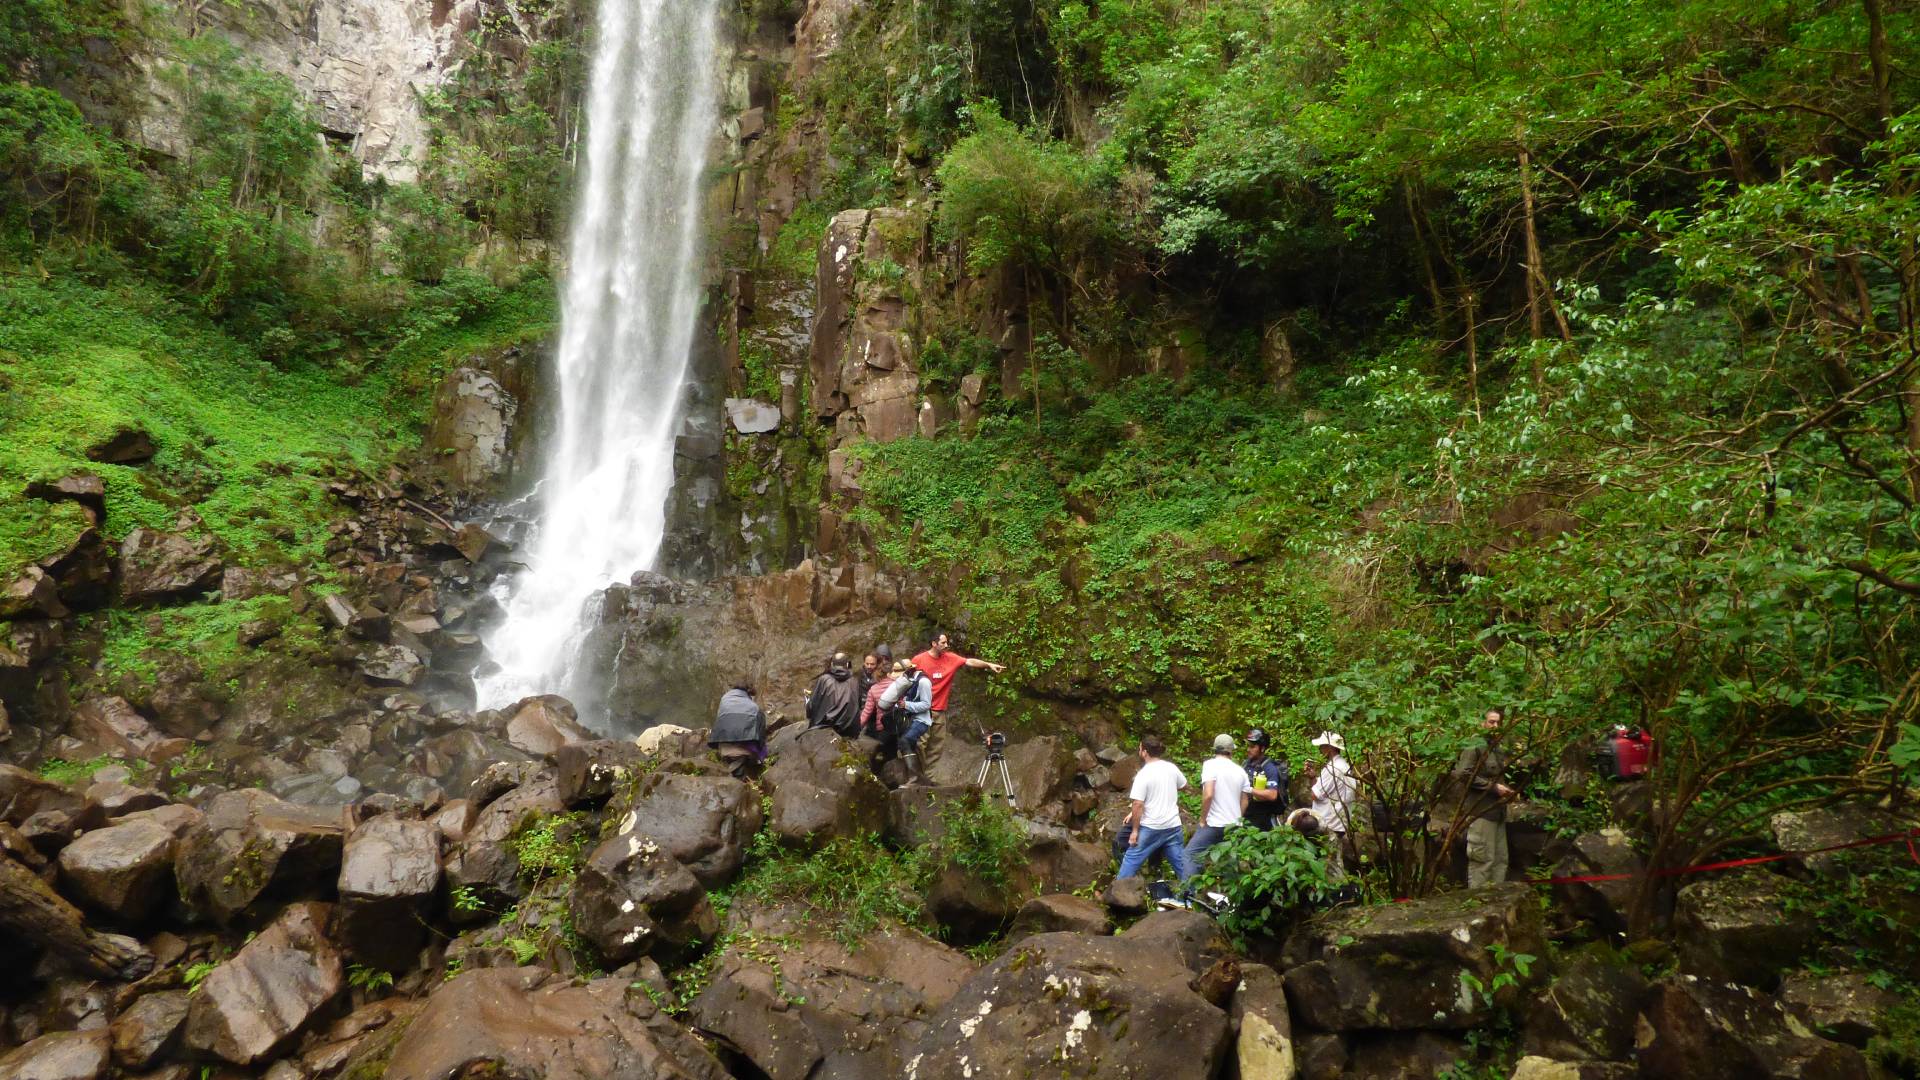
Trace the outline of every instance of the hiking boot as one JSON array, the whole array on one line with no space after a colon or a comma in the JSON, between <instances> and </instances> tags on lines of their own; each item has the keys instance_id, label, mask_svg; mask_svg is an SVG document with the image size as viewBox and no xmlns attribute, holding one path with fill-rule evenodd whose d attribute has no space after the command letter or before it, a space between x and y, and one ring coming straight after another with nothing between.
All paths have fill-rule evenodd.
<instances>
[{"instance_id":1,"label":"hiking boot","mask_svg":"<svg viewBox=\"0 0 1920 1080\"><path fill-rule=\"evenodd\" d=\"M907 782L908 786L924 785L926 781L920 767L919 755L910 753L901 755L901 759L906 762L909 773L909 778Z\"/></svg>"}]
</instances>

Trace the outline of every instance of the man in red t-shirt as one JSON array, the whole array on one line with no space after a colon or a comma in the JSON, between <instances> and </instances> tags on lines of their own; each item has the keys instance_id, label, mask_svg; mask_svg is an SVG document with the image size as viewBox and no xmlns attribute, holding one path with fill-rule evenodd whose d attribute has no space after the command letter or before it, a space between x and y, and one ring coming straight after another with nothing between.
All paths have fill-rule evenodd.
<instances>
[{"instance_id":1,"label":"man in red t-shirt","mask_svg":"<svg viewBox=\"0 0 1920 1080\"><path fill-rule=\"evenodd\" d=\"M1004 665L975 658L964 657L951 649L949 636L944 632L936 632L928 649L912 658L914 668L927 675L931 684L931 713L929 717L930 729L922 740L920 752L925 767L930 768L938 752L939 743L943 741L944 727L940 722L948 716L948 704L955 674L962 668L985 669L997 675L1005 670Z\"/></svg>"}]
</instances>

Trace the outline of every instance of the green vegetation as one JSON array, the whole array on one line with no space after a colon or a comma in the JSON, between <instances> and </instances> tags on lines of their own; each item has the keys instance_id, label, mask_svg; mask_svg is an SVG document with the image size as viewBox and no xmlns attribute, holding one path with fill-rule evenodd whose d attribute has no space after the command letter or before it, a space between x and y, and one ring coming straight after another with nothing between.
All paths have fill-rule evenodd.
<instances>
[{"instance_id":1,"label":"green vegetation","mask_svg":"<svg viewBox=\"0 0 1920 1080\"><path fill-rule=\"evenodd\" d=\"M137 759L122 759L110 754L104 754L91 759L80 761L72 761L60 758L50 758L41 763L36 772L43 778L60 784L73 784L88 781L94 773L103 768L116 765L125 767L137 778L151 767L149 762Z\"/></svg>"},{"instance_id":2,"label":"green vegetation","mask_svg":"<svg viewBox=\"0 0 1920 1080\"><path fill-rule=\"evenodd\" d=\"M959 799L947 802L940 810L941 829L938 841L922 857L934 863L947 862L957 866L976 879L997 889L1008 889L1014 884L1013 873L1026 864L1029 843L1026 831L1006 807L976 791L969 791Z\"/></svg>"},{"instance_id":3,"label":"green vegetation","mask_svg":"<svg viewBox=\"0 0 1920 1080\"><path fill-rule=\"evenodd\" d=\"M0 22L0 191L0 467L0 578L63 548L82 527L77 507L21 499L24 484L88 468L107 479L109 536L143 525L167 528L188 507L243 561L317 564L330 511L322 478L367 468L414 444L434 379L464 352L536 338L551 329L554 291L540 268L467 257L498 233L520 240L552 228L562 117L518 106L494 141L448 119L434 161L488 159L488 173L430 168L424 187L371 178L323 139L317 111L286 79L265 71L220 35L176 35L159 14L91 0L32 0ZM577 63L549 48L512 72L468 64L442 104L448 114L471 115L500 94L550 98L571 93ZM136 60L146 60L180 104L183 122L167 155L123 141L109 122L141 88ZM84 458L89 447L129 427L149 431L161 452L147 466L95 465ZM476 236L457 204L478 191L490 200ZM535 158L492 153L502 139Z\"/></svg>"},{"instance_id":4,"label":"green vegetation","mask_svg":"<svg viewBox=\"0 0 1920 1080\"><path fill-rule=\"evenodd\" d=\"M941 25L884 3L856 15L844 69L810 91L828 114L886 116L836 138L838 184L885 169L901 196L938 183L938 224L971 268L1021 271L1035 340L1018 400L993 400L975 438L867 445L861 504L844 507L883 558L945 583L934 612L981 655L1017 658L1022 680L980 683L991 707L1017 722L1039 694L1088 702L1189 754L1211 733L1258 722L1278 729L1296 762L1310 733L1337 726L1355 749L1368 798L1425 805L1482 706L1511 705L1523 754L1546 763L1618 722L1650 728L1663 749L1649 860L1672 866L1748 841L1776 811L1848 795L1878 797L1913 770L1920 648L1920 382L1913 327L1920 144L1914 12L1885 6L1654 0L1538 4L1084 3L943 6ZM1379 869L1400 896L1433 887L1438 869L1407 831ZM1636 932L1652 922L1651 886L1633 903ZM961 340L961 328L936 326L928 341Z\"/></svg>"},{"instance_id":5,"label":"green vegetation","mask_svg":"<svg viewBox=\"0 0 1920 1080\"><path fill-rule=\"evenodd\" d=\"M922 873L914 852L894 852L873 837L837 838L812 855L782 852L769 831L755 836L749 868L728 894L732 902L745 897L768 903L800 905L816 917L816 924L824 927L843 944L852 949L889 920L924 929L930 928L923 908L910 890Z\"/></svg>"},{"instance_id":6,"label":"green vegetation","mask_svg":"<svg viewBox=\"0 0 1920 1080\"><path fill-rule=\"evenodd\" d=\"M1291 829L1260 830L1242 826L1228 831L1223 839L1206 852L1206 863L1193 883L1196 893L1217 892L1227 896L1229 907L1218 917L1222 927L1241 941L1280 930L1301 912L1331 896L1332 888L1326 877L1324 858L1312 840Z\"/></svg>"}]
</instances>

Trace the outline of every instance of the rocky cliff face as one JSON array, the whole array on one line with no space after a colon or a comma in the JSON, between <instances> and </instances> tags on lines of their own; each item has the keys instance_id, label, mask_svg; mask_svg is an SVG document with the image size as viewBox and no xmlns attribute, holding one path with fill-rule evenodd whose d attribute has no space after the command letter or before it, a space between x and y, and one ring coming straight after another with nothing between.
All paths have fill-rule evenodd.
<instances>
[{"instance_id":1,"label":"rocky cliff face","mask_svg":"<svg viewBox=\"0 0 1920 1080\"><path fill-rule=\"evenodd\" d=\"M490 8L480 0L433 0L428 4L397 0L248 0L239 4L199 1L166 7L164 16L186 37L221 35L265 70L284 75L318 107L327 138L359 160L368 174L402 182L415 179L430 138L423 102L446 81L458 63L467 38ZM183 147L181 104L158 73L173 61L164 55L148 58L147 102L135 122L136 139L156 151L175 154ZM512 18L512 4L491 17Z\"/></svg>"}]
</instances>

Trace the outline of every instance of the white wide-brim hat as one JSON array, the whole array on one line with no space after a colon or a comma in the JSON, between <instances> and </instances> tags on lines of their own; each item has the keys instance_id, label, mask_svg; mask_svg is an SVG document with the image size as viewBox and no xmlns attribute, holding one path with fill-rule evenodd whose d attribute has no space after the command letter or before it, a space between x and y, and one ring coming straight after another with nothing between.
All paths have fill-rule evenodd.
<instances>
[{"instance_id":1,"label":"white wide-brim hat","mask_svg":"<svg viewBox=\"0 0 1920 1080\"><path fill-rule=\"evenodd\" d=\"M1331 746L1344 752L1344 740L1342 736L1331 731L1323 731L1319 736L1312 740L1312 746Z\"/></svg>"}]
</instances>

